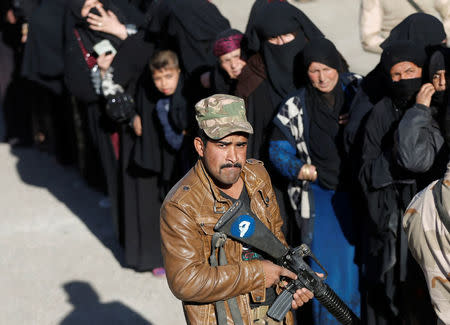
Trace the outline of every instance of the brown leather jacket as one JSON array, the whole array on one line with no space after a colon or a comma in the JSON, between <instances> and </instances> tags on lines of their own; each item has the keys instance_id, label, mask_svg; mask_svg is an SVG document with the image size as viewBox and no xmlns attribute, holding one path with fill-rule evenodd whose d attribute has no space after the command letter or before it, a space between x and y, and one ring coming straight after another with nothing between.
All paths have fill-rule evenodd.
<instances>
[{"instance_id":1,"label":"brown leather jacket","mask_svg":"<svg viewBox=\"0 0 450 325\"><path fill-rule=\"evenodd\" d=\"M186 176L177 183L167 196L161 208L161 227L162 251L169 286L174 295L183 302L186 317L189 324L216 324L215 308L213 302L236 297L245 324L252 324L248 294L251 294L254 301L265 301L265 279L261 262L257 260L249 261L242 261L242 244L229 239L225 242L225 248L228 265L215 267L211 267L208 261L211 251L211 240L214 233L213 227L221 216L232 204L230 200L223 197L204 168L200 159ZM268 173L261 162L256 160L248 160L243 168L241 176L248 192L252 211L277 237L285 243L284 237L281 231L282 221L278 206ZM228 323L232 324L232 319L227 307ZM285 323L292 324L292 317L289 312L289 320Z\"/></svg>"}]
</instances>

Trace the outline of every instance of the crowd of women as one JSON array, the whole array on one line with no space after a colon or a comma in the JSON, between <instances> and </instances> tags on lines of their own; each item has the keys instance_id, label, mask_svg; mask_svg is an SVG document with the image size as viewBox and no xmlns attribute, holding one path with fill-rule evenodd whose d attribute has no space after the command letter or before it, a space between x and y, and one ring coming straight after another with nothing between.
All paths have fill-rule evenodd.
<instances>
[{"instance_id":1,"label":"crowd of women","mask_svg":"<svg viewBox=\"0 0 450 325\"><path fill-rule=\"evenodd\" d=\"M335 46L303 12L284 0L255 0L245 32L234 30L212 2L205 0L136 1L117 0L43 0L35 1L35 7L27 22L25 46L19 44L20 91L3 108L10 112L7 137L22 143L33 141L41 149L56 154L62 162L75 163L89 184L107 193L111 203L111 212L127 265L136 270L163 274L159 237L159 207L165 195L195 162L192 141L196 134L193 106L198 100L214 93L232 94L245 99L248 120L255 130L248 143L248 157L262 160L270 173L285 223L283 228L290 245L306 242L329 272L328 283L366 324L434 324L435 319L421 272L408 251L406 238L401 228L401 218L412 197L433 180L444 174L448 160L449 131L447 79L450 57L446 44L447 37L442 24L436 17L422 13L412 14L394 28L381 46L383 50L379 64L365 77L350 72L347 62ZM315 324L337 324L335 319L315 300L309 313L303 311L301 316ZM23 101L24 90L32 100Z\"/></svg>"}]
</instances>

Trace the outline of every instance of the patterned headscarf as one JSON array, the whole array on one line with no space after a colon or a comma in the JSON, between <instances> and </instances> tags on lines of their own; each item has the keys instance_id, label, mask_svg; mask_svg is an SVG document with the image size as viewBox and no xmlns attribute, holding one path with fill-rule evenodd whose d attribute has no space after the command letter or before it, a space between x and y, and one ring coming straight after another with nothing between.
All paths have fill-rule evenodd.
<instances>
[{"instance_id":1,"label":"patterned headscarf","mask_svg":"<svg viewBox=\"0 0 450 325\"><path fill-rule=\"evenodd\" d=\"M214 44L213 52L216 57L219 57L223 55L231 52L237 49L241 48L241 42L244 35L239 31L235 29L229 29L225 31L220 33L219 33Z\"/></svg>"}]
</instances>

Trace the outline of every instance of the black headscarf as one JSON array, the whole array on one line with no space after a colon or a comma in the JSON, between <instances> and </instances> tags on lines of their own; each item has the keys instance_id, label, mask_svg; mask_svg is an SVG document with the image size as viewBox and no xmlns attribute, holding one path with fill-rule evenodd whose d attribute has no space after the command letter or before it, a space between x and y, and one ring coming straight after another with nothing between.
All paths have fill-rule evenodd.
<instances>
[{"instance_id":1,"label":"black headscarf","mask_svg":"<svg viewBox=\"0 0 450 325\"><path fill-rule=\"evenodd\" d=\"M252 6L249 16L247 24L245 31L245 34L249 34L252 29L253 29L256 18L259 14L259 10L265 6L266 5L273 2L286 2L286 0L255 0L254 4Z\"/></svg>"},{"instance_id":2,"label":"black headscarf","mask_svg":"<svg viewBox=\"0 0 450 325\"><path fill-rule=\"evenodd\" d=\"M432 83L433 81L433 77L437 72L442 70L446 71L446 89L448 89L449 76L450 70L450 50L443 46L436 46L434 50L430 57L427 68L427 73L428 81ZM432 98L432 105L440 108L444 104L446 91L436 91Z\"/></svg>"},{"instance_id":3,"label":"black headscarf","mask_svg":"<svg viewBox=\"0 0 450 325\"><path fill-rule=\"evenodd\" d=\"M447 36L443 25L441 21L432 15L424 13L414 13L407 17L395 27L391 31L389 37L380 45L382 49L385 49L395 41L404 40L409 40L414 41L417 45L419 44L424 47L440 44L445 40Z\"/></svg>"},{"instance_id":4,"label":"black headscarf","mask_svg":"<svg viewBox=\"0 0 450 325\"><path fill-rule=\"evenodd\" d=\"M105 39L109 39L115 47L123 41L111 35L90 30L86 18L81 17L81 9L85 1L81 0L68 0L66 9L65 20L65 32L64 77L66 86L73 95L84 102L90 103L98 100L98 96L95 92L90 79L89 70L81 52L80 45L75 36L74 29L80 34L81 40L87 51L91 53L94 52L92 46L98 41ZM116 14L121 23L126 24L134 24L141 27L145 22L145 16L136 8L129 4L127 0L102 0L105 10L109 9ZM90 11L95 13L96 9Z\"/></svg>"},{"instance_id":5,"label":"black headscarf","mask_svg":"<svg viewBox=\"0 0 450 325\"><path fill-rule=\"evenodd\" d=\"M391 31L389 36L380 46L384 49L393 43L400 41L409 40L415 42L416 45L425 48L442 43L446 36L443 24L438 19L431 15L423 13L414 13L407 17L395 27ZM360 86L370 99L370 102L374 105L385 95L388 90L384 85L385 81L381 65L379 63L363 80Z\"/></svg>"},{"instance_id":6,"label":"black headscarf","mask_svg":"<svg viewBox=\"0 0 450 325\"><path fill-rule=\"evenodd\" d=\"M306 105L310 117L309 144L312 163L316 166L318 173L318 180L321 185L329 189L336 189L339 184L339 178L341 173L342 147L342 129L338 123L339 116L347 112L348 108L345 104L345 96L342 88L342 84L339 80L333 90L329 93L323 93L308 83L306 90ZM316 62L324 64L338 71L342 66L341 56L332 42L326 39L316 39L310 41L305 47L303 55L303 65L308 69L312 62Z\"/></svg>"},{"instance_id":7,"label":"black headscarf","mask_svg":"<svg viewBox=\"0 0 450 325\"><path fill-rule=\"evenodd\" d=\"M116 50L118 48L121 42L119 38L115 36L110 34L97 31L90 29L87 21L87 17L81 17L81 10L86 0L69 0L69 3L68 3L71 13L75 19L75 26L80 36L84 46L89 53L93 53L93 46L97 43L105 39L109 40ZM102 0L101 2L105 11L111 10L118 17L119 21L123 24L127 23L126 17L122 10L117 6L110 0ZM89 12L99 16L101 15L95 7L90 10Z\"/></svg>"},{"instance_id":8,"label":"black headscarf","mask_svg":"<svg viewBox=\"0 0 450 325\"><path fill-rule=\"evenodd\" d=\"M166 37L170 35L170 38L164 46L174 49L179 55L182 67L188 74L192 74L205 67L209 67L213 66L216 60L212 52L213 44L217 34L230 28L229 21L223 16L215 5L207 0L163 0L158 6L153 8L157 13L158 16L151 27L153 32L157 29L161 29L161 34Z\"/></svg>"},{"instance_id":9,"label":"black headscarf","mask_svg":"<svg viewBox=\"0 0 450 325\"><path fill-rule=\"evenodd\" d=\"M383 72L386 78L390 96L396 108L403 110L409 107L414 99L414 95L420 90L422 83L422 77L410 79L402 79L396 82L392 81L390 74L391 68L398 63L408 61L413 63L421 68L423 68L427 57L424 49L411 41L397 41L390 45L383 51L380 62Z\"/></svg>"},{"instance_id":10,"label":"black headscarf","mask_svg":"<svg viewBox=\"0 0 450 325\"><path fill-rule=\"evenodd\" d=\"M268 77L275 92L273 97L275 105L296 88L294 80L295 68L295 62L299 53L301 52L308 41L317 38L322 38L323 34L305 14L294 6L286 2L272 2L265 5L258 10L254 25L248 36L248 48L253 51L259 51L263 56ZM284 45L273 45L267 41L267 38L295 32L296 36L294 40Z\"/></svg>"},{"instance_id":11,"label":"black headscarf","mask_svg":"<svg viewBox=\"0 0 450 325\"><path fill-rule=\"evenodd\" d=\"M325 38L320 39L316 39L308 43L305 47L303 53L303 65L306 69L310 66L312 62L318 62L326 65L340 72L344 71L342 65L343 63L340 54L332 42Z\"/></svg>"}]
</instances>

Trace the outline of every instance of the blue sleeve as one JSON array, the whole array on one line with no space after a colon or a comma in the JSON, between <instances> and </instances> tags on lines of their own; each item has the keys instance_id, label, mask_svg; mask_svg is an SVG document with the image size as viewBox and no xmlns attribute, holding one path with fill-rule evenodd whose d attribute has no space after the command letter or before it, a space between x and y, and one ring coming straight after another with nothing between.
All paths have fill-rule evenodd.
<instances>
[{"instance_id":1,"label":"blue sleeve","mask_svg":"<svg viewBox=\"0 0 450 325\"><path fill-rule=\"evenodd\" d=\"M158 119L159 119L164 131L164 136L169 145L175 150L178 151L181 147L183 141L184 135L181 133L179 134L175 132L170 124L169 118L168 117L168 113L165 109L160 106L157 105L156 107Z\"/></svg>"},{"instance_id":2,"label":"blue sleeve","mask_svg":"<svg viewBox=\"0 0 450 325\"><path fill-rule=\"evenodd\" d=\"M290 180L294 180L297 179L300 170L304 163L296 156L296 148L291 145L289 141L283 140L272 140L269 144L269 154L270 160L273 165L280 174Z\"/></svg>"}]
</instances>

